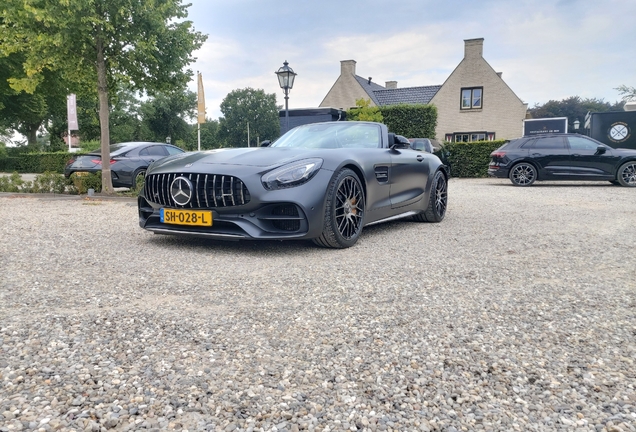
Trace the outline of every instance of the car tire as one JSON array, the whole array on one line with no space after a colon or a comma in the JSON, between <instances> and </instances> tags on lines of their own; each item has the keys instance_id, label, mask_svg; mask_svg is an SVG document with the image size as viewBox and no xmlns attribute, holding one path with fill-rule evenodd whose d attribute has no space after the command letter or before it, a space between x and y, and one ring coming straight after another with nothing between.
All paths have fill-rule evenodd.
<instances>
[{"instance_id":1,"label":"car tire","mask_svg":"<svg viewBox=\"0 0 636 432\"><path fill-rule=\"evenodd\" d=\"M333 248L347 248L353 246L357 241L364 225L365 200L363 187L356 173L350 169L344 168L336 174L331 181L327 190L323 229L321 236L312 240L314 243L322 247Z\"/></svg>"},{"instance_id":2,"label":"car tire","mask_svg":"<svg viewBox=\"0 0 636 432\"><path fill-rule=\"evenodd\" d=\"M441 171L436 171L431 187L430 196L427 208L423 213L413 216L413 219L419 222L431 222L436 223L440 222L444 219L447 208L448 200L448 183L446 177Z\"/></svg>"},{"instance_id":3,"label":"car tire","mask_svg":"<svg viewBox=\"0 0 636 432\"><path fill-rule=\"evenodd\" d=\"M620 166L617 172L617 179L618 183L622 186L629 187L636 187L636 161L630 161Z\"/></svg>"},{"instance_id":4,"label":"car tire","mask_svg":"<svg viewBox=\"0 0 636 432\"><path fill-rule=\"evenodd\" d=\"M136 189L138 181L145 178L146 170L145 168L144 168L136 170L134 173L133 172L131 189Z\"/></svg>"},{"instance_id":5,"label":"car tire","mask_svg":"<svg viewBox=\"0 0 636 432\"><path fill-rule=\"evenodd\" d=\"M516 186L525 187L532 185L536 181L537 177L537 171L535 167L530 163L526 162L522 162L513 166L510 171L509 176L510 181Z\"/></svg>"}]
</instances>

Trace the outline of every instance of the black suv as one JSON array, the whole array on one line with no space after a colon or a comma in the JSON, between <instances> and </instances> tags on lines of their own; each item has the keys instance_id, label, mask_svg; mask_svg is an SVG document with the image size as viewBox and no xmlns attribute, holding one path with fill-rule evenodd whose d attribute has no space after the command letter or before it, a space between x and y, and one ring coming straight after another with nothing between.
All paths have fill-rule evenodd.
<instances>
[{"instance_id":1,"label":"black suv","mask_svg":"<svg viewBox=\"0 0 636 432\"><path fill-rule=\"evenodd\" d=\"M628 149L615 149L586 136L575 134L544 134L522 137L508 142L490 154L491 160L488 171L489 176L510 179L515 186L529 186L538 180L605 180L618 185L636 187L636 150Z\"/></svg>"}]
</instances>

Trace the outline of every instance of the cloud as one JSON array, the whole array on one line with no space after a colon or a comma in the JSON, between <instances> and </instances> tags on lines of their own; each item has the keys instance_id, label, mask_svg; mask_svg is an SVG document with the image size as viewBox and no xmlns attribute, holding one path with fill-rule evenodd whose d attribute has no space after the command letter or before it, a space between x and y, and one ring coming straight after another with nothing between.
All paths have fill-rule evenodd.
<instances>
[{"instance_id":1,"label":"cloud","mask_svg":"<svg viewBox=\"0 0 636 432\"><path fill-rule=\"evenodd\" d=\"M484 57L495 70L503 72L503 78L519 97L531 105L572 96L604 98L612 102L619 98L614 88L621 84L634 85L636 26L632 23L636 12L636 2L629 0L600 0L595 2L580 0L550 2L490 0L471 2L452 0L442 3L431 0L406 0L390 3L379 0L369 0L365 3L324 0L320 2L305 2L281 9L274 2L247 0L232 2L193 0L190 17L196 29L209 34L209 39L195 55L199 58L193 68L203 72L209 117L218 117L221 100L232 90L246 87L261 88L277 95L278 104L285 102L274 73L286 59L299 75L290 96L290 107L313 107L320 103L340 74L340 60L353 59L357 61L357 73L382 85L389 80L397 80L400 87L442 84L463 58L464 39L484 37Z\"/></svg>"}]
</instances>

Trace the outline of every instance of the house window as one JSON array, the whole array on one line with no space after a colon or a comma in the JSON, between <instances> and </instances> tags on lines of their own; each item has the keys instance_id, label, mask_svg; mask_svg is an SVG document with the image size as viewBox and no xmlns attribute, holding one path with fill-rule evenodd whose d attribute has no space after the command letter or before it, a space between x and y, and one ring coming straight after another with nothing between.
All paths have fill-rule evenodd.
<instances>
[{"instance_id":1,"label":"house window","mask_svg":"<svg viewBox=\"0 0 636 432\"><path fill-rule=\"evenodd\" d=\"M461 91L461 106L460 104L462 110L477 109L482 109L482 103L483 87L475 87L473 88L462 88Z\"/></svg>"},{"instance_id":2,"label":"house window","mask_svg":"<svg viewBox=\"0 0 636 432\"><path fill-rule=\"evenodd\" d=\"M449 141L461 142L488 141L493 141L495 138L495 132L457 132L453 134L447 134L446 137ZM451 139L448 139L450 137Z\"/></svg>"}]
</instances>

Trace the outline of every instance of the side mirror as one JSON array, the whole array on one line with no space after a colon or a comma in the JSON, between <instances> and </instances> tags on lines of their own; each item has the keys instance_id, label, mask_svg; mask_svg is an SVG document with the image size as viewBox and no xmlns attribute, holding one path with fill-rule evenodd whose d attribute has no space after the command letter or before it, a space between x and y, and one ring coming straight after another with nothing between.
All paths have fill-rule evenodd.
<instances>
[{"instance_id":1,"label":"side mirror","mask_svg":"<svg viewBox=\"0 0 636 432\"><path fill-rule=\"evenodd\" d=\"M269 140L265 140L260 143L261 148L262 147L268 147L271 143L271 141Z\"/></svg>"},{"instance_id":2,"label":"side mirror","mask_svg":"<svg viewBox=\"0 0 636 432\"><path fill-rule=\"evenodd\" d=\"M395 142L391 147L391 149L404 149L412 147L410 141L406 138L400 135L395 135Z\"/></svg>"},{"instance_id":3,"label":"side mirror","mask_svg":"<svg viewBox=\"0 0 636 432\"><path fill-rule=\"evenodd\" d=\"M607 150L606 147L602 146L598 146L596 151L596 155L600 155L605 154Z\"/></svg>"}]
</instances>

